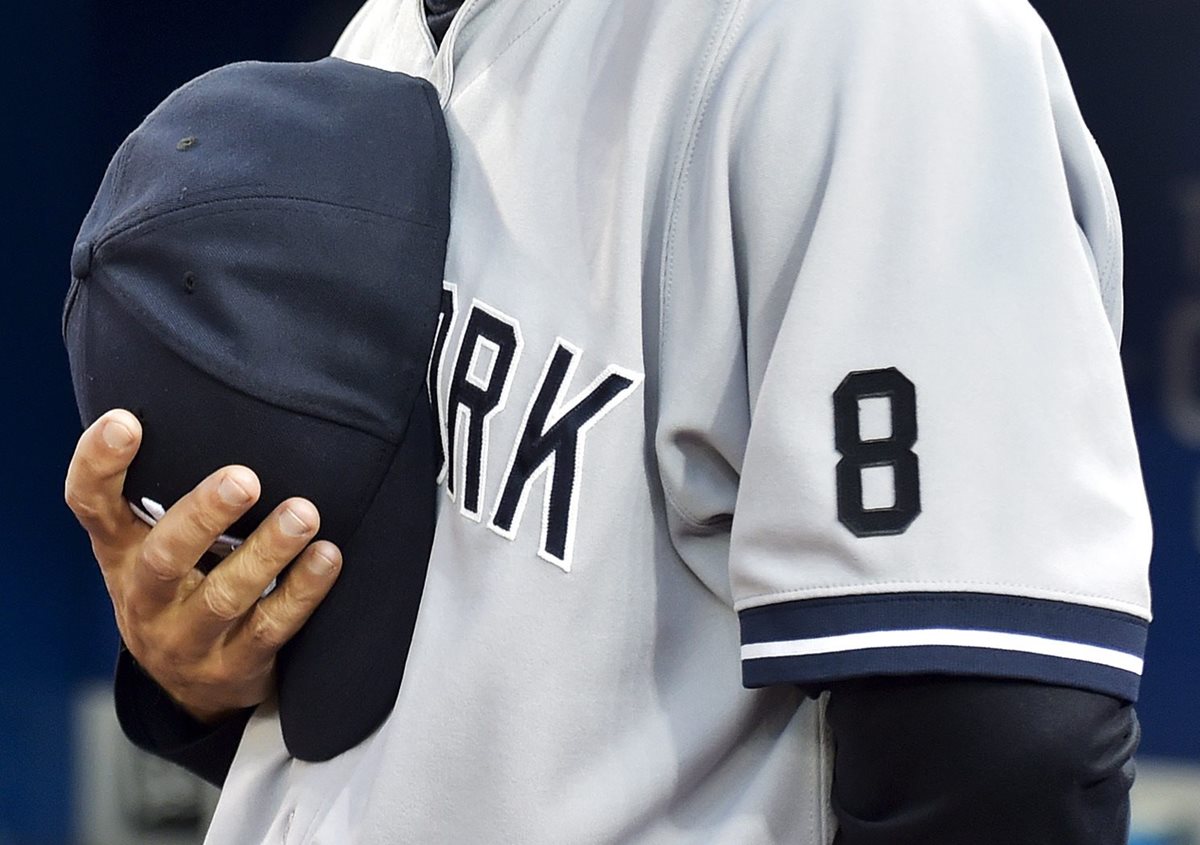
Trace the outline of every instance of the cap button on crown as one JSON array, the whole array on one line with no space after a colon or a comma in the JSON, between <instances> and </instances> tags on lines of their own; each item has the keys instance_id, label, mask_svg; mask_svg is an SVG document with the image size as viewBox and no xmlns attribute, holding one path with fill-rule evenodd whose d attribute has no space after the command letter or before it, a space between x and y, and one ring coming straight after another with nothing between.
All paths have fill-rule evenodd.
<instances>
[{"instance_id":1,"label":"cap button on crown","mask_svg":"<svg viewBox=\"0 0 1200 845\"><path fill-rule=\"evenodd\" d=\"M90 274L92 265L93 251L91 241L83 240L76 244L73 250L71 260L71 271L74 278L82 280L87 278Z\"/></svg>"}]
</instances>

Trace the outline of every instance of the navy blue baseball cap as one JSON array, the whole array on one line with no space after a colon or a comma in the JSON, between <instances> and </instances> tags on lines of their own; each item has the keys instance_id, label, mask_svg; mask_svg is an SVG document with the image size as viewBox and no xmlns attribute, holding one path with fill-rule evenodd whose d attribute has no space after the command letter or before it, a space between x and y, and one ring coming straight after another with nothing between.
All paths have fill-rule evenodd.
<instances>
[{"instance_id":1,"label":"navy blue baseball cap","mask_svg":"<svg viewBox=\"0 0 1200 845\"><path fill-rule=\"evenodd\" d=\"M114 406L132 410L143 422L144 439L123 489L134 510L150 523L210 473L227 464L245 464L261 477L262 498L223 538L231 546L244 538L287 496L313 500L322 515L321 535L344 550L343 570L328 597L279 656L279 710L284 740L293 756L309 761L327 760L363 740L388 716L397 695L422 593L435 516L437 442L427 390L427 369L438 315L449 226L450 148L436 91L424 80L333 59L301 64L241 63L219 68L186 84L162 103L117 151L75 243L63 327L77 401L85 427Z\"/></svg>"}]
</instances>

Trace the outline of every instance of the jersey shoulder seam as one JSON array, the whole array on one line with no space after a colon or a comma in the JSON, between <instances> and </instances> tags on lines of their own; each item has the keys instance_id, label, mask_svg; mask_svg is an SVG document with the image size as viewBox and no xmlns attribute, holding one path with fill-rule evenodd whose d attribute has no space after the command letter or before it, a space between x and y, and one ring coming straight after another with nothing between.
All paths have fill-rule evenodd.
<instances>
[{"instance_id":1,"label":"jersey shoulder seam","mask_svg":"<svg viewBox=\"0 0 1200 845\"><path fill-rule=\"evenodd\" d=\"M705 47L703 61L693 84L686 113L688 124L683 145L672 168L671 182L668 190L667 225L659 273L659 303L657 349L658 360L662 360L665 344L665 334L674 270L674 253L677 229L679 224L681 199L689 177L698 139L720 70L728 58L734 41L744 21L748 0L730 0L714 25ZM681 518L697 529L711 529L711 520L700 519L680 504L665 483L662 487L666 502Z\"/></svg>"}]
</instances>

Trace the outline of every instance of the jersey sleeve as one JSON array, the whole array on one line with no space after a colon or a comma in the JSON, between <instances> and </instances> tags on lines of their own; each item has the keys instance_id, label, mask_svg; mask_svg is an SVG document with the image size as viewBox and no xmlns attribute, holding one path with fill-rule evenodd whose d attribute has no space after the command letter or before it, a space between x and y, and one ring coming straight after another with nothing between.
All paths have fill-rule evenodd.
<instances>
[{"instance_id":1,"label":"jersey sleeve","mask_svg":"<svg viewBox=\"0 0 1200 845\"><path fill-rule=\"evenodd\" d=\"M727 527L729 596L740 617L744 684L821 684L864 676L938 673L1030 679L1136 698L1149 612L1147 575L1150 527L1119 357L1121 247L1117 211L1108 172L1080 115L1058 53L1044 26L1024 0L864 0L750 5L732 24L725 51L714 65L681 173L664 262L661 414L658 445L676 541L684 549Z\"/></svg>"}]
</instances>

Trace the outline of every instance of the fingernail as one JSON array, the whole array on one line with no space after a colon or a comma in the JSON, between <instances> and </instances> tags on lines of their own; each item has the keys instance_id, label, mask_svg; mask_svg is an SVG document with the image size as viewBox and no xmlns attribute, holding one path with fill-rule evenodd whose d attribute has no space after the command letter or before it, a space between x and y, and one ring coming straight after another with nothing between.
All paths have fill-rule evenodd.
<instances>
[{"instance_id":1,"label":"fingernail","mask_svg":"<svg viewBox=\"0 0 1200 845\"><path fill-rule=\"evenodd\" d=\"M324 577L328 576L334 572L337 567L337 562L320 551L314 551L309 557L307 561L307 566L310 572L316 575Z\"/></svg>"},{"instance_id":2,"label":"fingernail","mask_svg":"<svg viewBox=\"0 0 1200 845\"><path fill-rule=\"evenodd\" d=\"M292 537L299 537L307 534L310 530L310 524L303 519L290 507L283 510L280 516L280 523L281 529L285 535Z\"/></svg>"},{"instance_id":3,"label":"fingernail","mask_svg":"<svg viewBox=\"0 0 1200 845\"><path fill-rule=\"evenodd\" d=\"M102 430L102 436L105 442L111 449L122 450L129 446L134 440L134 436L131 430L124 424L116 420L107 421Z\"/></svg>"},{"instance_id":4,"label":"fingernail","mask_svg":"<svg viewBox=\"0 0 1200 845\"><path fill-rule=\"evenodd\" d=\"M221 481L218 488L218 494L220 499L226 504L231 506L244 505L251 497L249 492L231 476L227 475Z\"/></svg>"}]
</instances>

